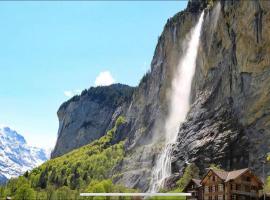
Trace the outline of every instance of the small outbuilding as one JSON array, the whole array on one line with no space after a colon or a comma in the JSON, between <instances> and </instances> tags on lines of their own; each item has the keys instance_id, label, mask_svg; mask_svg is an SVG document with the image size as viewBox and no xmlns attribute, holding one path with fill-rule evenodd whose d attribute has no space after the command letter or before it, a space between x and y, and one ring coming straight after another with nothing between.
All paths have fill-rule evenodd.
<instances>
[{"instance_id":1,"label":"small outbuilding","mask_svg":"<svg viewBox=\"0 0 270 200\"><path fill-rule=\"evenodd\" d=\"M191 179L184 189L183 192L190 193L191 193L191 196L188 196L187 199L190 200L200 200L204 199L202 197L202 189L201 180L197 179Z\"/></svg>"}]
</instances>

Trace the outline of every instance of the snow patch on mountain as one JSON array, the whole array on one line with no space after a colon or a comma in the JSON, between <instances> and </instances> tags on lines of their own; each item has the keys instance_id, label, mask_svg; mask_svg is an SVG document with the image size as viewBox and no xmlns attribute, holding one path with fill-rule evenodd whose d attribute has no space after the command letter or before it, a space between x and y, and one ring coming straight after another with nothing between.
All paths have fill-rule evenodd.
<instances>
[{"instance_id":1,"label":"snow patch on mountain","mask_svg":"<svg viewBox=\"0 0 270 200\"><path fill-rule=\"evenodd\" d=\"M21 175L28 170L30 170L40 165L45 161L49 159L49 153L45 149L29 146L23 136L19 134L14 130L6 126L0 126L0 183L4 182L8 179Z\"/></svg>"}]
</instances>

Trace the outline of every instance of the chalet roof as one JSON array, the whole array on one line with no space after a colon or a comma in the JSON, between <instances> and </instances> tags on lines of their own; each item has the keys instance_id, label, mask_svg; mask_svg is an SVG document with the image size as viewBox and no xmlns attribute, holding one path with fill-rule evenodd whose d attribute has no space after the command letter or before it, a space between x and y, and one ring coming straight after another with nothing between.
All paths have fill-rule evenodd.
<instances>
[{"instance_id":1,"label":"chalet roof","mask_svg":"<svg viewBox=\"0 0 270 200\"><path fill-rule=\"evenodd\" d=\"M221 170L213 169L211 169L218 177L225 181L226 181L227 175L228 177L229 172Z\"/></svg>"},{"instance_id":2,"label":"chalet roof","mask_svg":"<svg viewBox=\"0 0 270 200\"><path fill-rule=\"evenodd\" d=\"M247 168L243 169L242 169L228 172L227 179L226 177L226 182L230 180L236 179L238 177L244 173L250 170Z\"/></svg>"},{"instance_id":3,"label":"chalet roof","mask_svg":"<svg viewBox=\"0 0 270 200\"><path fill-rule=\"evenodd\" d=\"M212 169L213 172L223 180L226 182L230 180L236 179L238 177L249 170L248 168L245 168L243 169L231 171L227 172L229 171L218 170L216 169Z\"/></svg>"},{"instance_id":4,"label":"chalet roof","mask_svg":"<svg viewBox=\"0 0 270 200\"><path fill-rule=\"evenodd\" d=\"M211 171L215 174L225 182L227 182L231 180L233 180L237 178L247 172L250 172L253 176L258 182L260 184L260 188L262 189L264 184L263 184L262 180L258 177L248 168L241 169L239 170L230 171L226 171L215 169L211 169L211 167L202 179L200 183L202 184L204 180Z\"/></svg>"},{"instance_id":5,"label":"chalet roof","mask_svg":"<svg viewBox=\"0 0 270 200\"><path fill-rule=\"evenodd\" d=\"M188 186L192 183L192 182L196 184L197 187L201 187L202 185L201 184L201 180L197 179L191 179L188 183L183 190L183 191L187 191Z\"/></svg>"},{"instance_id":6,"label":"chalet roof","mask_svg":"<svg viewBox=\"0 0 270 200\"><path fill-rule=\"evenodd\" d=\"M192 179L192 180L199 188L201 185L201 180L199 179Z\"/></svg>"},{"instance_id":7,"label":"chalet roof","mask_svg":"<svg viewBox=\"0 0 270 200\"><path fill-rule=\"evenodd\" d=\"M243 169L231 171L227 171L216 169L209 169L208 173L205 175L201 182L202 182L207 175L210 171L214 172L216 175L224 181L227 182L231 180L233 180L237 178L243 174L249 171L252 173L249 168L245 168ZM263 183L257 176L253 174L254 176L261 185L263 185Z\"/></svg>"}]
</instances>

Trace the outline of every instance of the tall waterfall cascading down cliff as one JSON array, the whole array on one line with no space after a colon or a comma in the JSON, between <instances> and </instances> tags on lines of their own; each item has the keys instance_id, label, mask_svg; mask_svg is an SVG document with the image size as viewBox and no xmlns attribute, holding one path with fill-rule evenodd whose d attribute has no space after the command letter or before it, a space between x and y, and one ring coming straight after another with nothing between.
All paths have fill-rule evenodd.
<instances>
[{"instance_id":1,"label":"tall waterfall cascading down cliff","mask_svg":"<svg viewBox=\"0 0 270 200\"><path fill-rule=\"evenodd\" d=\"M218 165L227 171L249 167L259 176L263 175L261 162L265 160L265 156L270 150L270 36L270 4L266 1L258 1L190 0L187 4L187 8L168 19L158 39L149 71L141 80L138 86L133 87L118 85L90 88L62 104L57 113L59 120L59 132L56 146L52 154L52 158L56 158L84 145L88 144L101 137L112 128L119 115L123 116L126 122L118 128L114 135L113 144L124 140L125 156L112 173L114 183L137 189L143 192L158 191L159 184L170 190L176 187L177 183L188 163L194 163L199 169L202 175L211 164ZM173 84L173 79L177 77L177 67L183 67L184 58L188 55L187 51L193 31L204 9L203 23L200 34L199 47L196 60L196 70L192 81L190 95L184 96L189 99L189 109L184 121L180 123L184 115L179 116L176 121L177 132L169 132L177 137L176 141L165 130L165 123L176 107L171 106L173 101L171 91ZM166 136L172 140L172 149L165 149L170 152L163 152L169 139L165 140ZM265 173L270 176L270 163L265 165ZM176 103L183 108L182 99ZM165 162L169 165L164 168Z\"/></svg>"},{"instance_id":2,"label":"tall waterfall cascading down cliff","mask_svg":"<svg viewBox=\"0 0 270 200\"><path fill-rule=\"evenodd\" d=\"M151 192L156 192L163 186L165 179L171 175L171 155L172 145L176 142L178 130L181 123L184 121L189 110L190 104L189 99L190 101L191 86L196 67L196 61L199 45L201 28L203 23L204 11L203 11L200 16L199 20L195 27L190 31L190 38L187 42L187 46L183 56L180 58L176 73L172 81L172 83L169 100L169 111L168 116L165 122L165 147L160 155L157 160L153 170L149 190Z\"/></svg>"}]
</instances>

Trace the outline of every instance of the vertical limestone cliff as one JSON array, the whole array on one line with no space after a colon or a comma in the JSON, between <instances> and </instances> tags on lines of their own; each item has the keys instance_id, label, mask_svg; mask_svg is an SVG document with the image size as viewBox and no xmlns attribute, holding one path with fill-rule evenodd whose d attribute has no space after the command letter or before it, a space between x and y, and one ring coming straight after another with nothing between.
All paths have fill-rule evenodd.
<instances>
[{"instance_id":1,"label":"vertical limestone cliff","mask_svg":"<svg viewBox=\"0 0 270 200\"><path fill-rule=\"evenodd\" d=\"M58 140L53 155L57 156L89 142L102 136L111 125L119 113L125 116L126 122L119 131L123 134L117 140L126 139L125 145L126 153L125 158L115 170L114 182L123 184L128 187L139 188L144 192L148 189L153 166L164 141L164 124L168 111L168 98L172 79L180 59L186 49L186 38L190 37L188 33L197 22L202 10L206 10L202 30L195 74L192 85L192 94L190 98L191 107L186 120L183 124L179 124L178 138L172 153L173 158L172 167L174 177L178 177L182 172L187 162L195 162L202 170L212 163L219 164L226 169L235 169L243 167L249 167L261 173L260 163L264 158L265 154L270 151L270 25L270 2L257 0L251 1L240 1L190 0L186 9L168 20L160 37L154 53L150 71L143 77L140 83L136 88L128 89L130 95L126 95L118 104L108 105L98 101L91 101L83 94L75 100L62 105L58 112L60 123ZM121 92L120 96L114 96L113 100L123 96ZM94 99L95 93L91 93L90 97ZM106 97L107 88L102 95ZM269 171L268 165L265 171Z\"/></svg>"},{"instance_id":2,"label":"vertical limestone cliff","mask_svg":"<svg viewBox=\"0 0 270 200\"><path fill-rule=\"evenodd\" d=\"M77 148L87 144L105 135L107 131L113 127L114 123L118 116L123 115L126 108L130 101L134 89L135 88L120 84L114 84L110 86L96 87L97 88L92 87L88 90L84 90L81 95L75 96L68 101L62 104L57 113L59 120L58 136L56 145L51 155L52 158L57 157ZM123 136L118 136L120 140Z\"/></svg>"},{"instance_id":3,"label":"vertical limestone cliff","mask_svg":"<svg viewBox=\"0 0 270 200\"><path fill-rule=\"evenodd\" d=\"M270 14L269 10L270 6L270 1L221 1L214 4L205 17L205 21L201 39L201 46L197 60L197 68L193 83L192 107L190 111L186 122L180 127L177 144L174 149L174 158L173 167L175 173L179 172L184 166L186 161L197 163L202 169L206 167L211 163L219 164L226 169L235 169L243 167L250 167L260 174L262 173L261 162L265 159L266 153L270 152L270 55ZM269 171L269 165L266 170Z\"/></svg>"}]
</instances>

